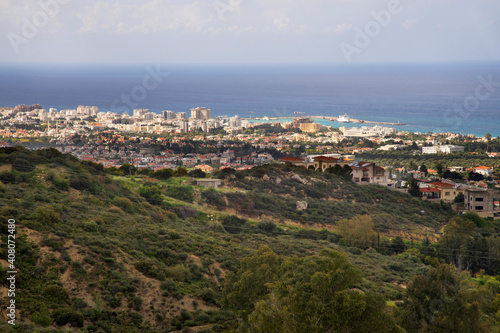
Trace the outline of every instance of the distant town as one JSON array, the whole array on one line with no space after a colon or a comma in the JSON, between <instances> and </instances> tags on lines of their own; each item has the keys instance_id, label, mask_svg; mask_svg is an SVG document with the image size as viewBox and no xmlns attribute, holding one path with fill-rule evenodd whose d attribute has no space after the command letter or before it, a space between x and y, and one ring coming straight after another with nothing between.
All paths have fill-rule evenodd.
<instances>
[{"instance_id":1,"label":"distant town","mask_svg":"<svg viewBox=\"0 0 500 333\"><path fill-rule=\"evenodd\" d=\"M14 108L0 108L0 146L22 145L31 148L54 147L64 153L69 153L81 159L99 163L108 168L118 168L127 163L137 169L148 169L155 171L166 168L174 169L181 167L201 170L206 173L225 168L242 170L269 163L289 163L305 167L324 170L328 168L350 166L354 182L362 184L376 184L407 191L407 176L419 180L420 198L453 202L459 193L467 197L467 190L490 189L498 186L500 145L488 133L483 137L453 133L411 133L380 125L336 128L315 123L313 117L297 115L288 122L269 122L269 118L212 117L210 109L203 107L192 108L189 115L185 112L162 111L160 115L145 109L134 109L132 116L126 113L102 112L95 106L80 106L72 110L45 109L39 105L20 105ZM400 162L384 158L385 154L408 154L419 159L427 159L432 155L463 154L464 165L446 165L447 174L428 166L405 164L405 158ZM478 153L475 147L485 146L478 164ZM350 122L348 115L339 116L341 122Z\"/></svg>"}]
</instances>

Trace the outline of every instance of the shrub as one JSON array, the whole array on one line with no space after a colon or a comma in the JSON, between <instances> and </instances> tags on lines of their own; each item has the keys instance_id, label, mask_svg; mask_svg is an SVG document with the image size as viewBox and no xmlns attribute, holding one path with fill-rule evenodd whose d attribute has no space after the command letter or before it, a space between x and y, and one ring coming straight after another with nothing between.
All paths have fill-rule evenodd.
<instances>
[{"instance_id":1,"label":"shrub","mask_svg":"<svg viewBox=\"0 0 500 333\"><path fill-rule=\"evenodd\" d=\"M220 193L216 190L212 188L202 192L201 195L203 199L204 202L210 205L215 206L219 208L224 207L226 204L221 193Z\"/></svg>"},{"instance_id":2,"label":"shrub","mask_svg":"<svg viewBox=\"0 0 500 333\"><path fill-rule=\"evenodd\" d=\"M203 300L208 303L215 303L215 293L212 288L204 288L200 291L199 296L202 300Z\"/></svg>"},{"instance_id":3,"label":"shrub","mask_svg":"<svg viewBox=\"0 0 500 333\"><path fill-rule=\"evenodd\" d=\"M150 261L139 261L135 263L134 264L134 265L136 269L147 277L156 278L160 269L154 262Z\"/></svg>"},{"instance_id":4,"label":"shrub","mask_svg":"<svg viewBox=\"0 0 500 333\"><path fill-rule=\"evenodd\" d=\"M153 178L166 180L172 177L174 173L170 168L163 168L165 169L161 169L152 173L151 176Z\"/></svg>"},{"instance_id":5,"label":"shrub","mask_svg":"<svg viewBox=\"0 0 500 333\"><path fill-rule=\"evenodd\" d=\"M206 177L206 173L203 171L199 169L195 169L190 171L187 173L187 176L195 178L204 178Z\"/></svg>"},{"instance_id":6,"label":"shrub","mask_svg":"<svg viewBox=\"0 0 500 333\"><path fill-rule=\"evenodd\" d=\"M125 197L115 197L112 201L112 203L118 207L119 207L124 211L128 213L133 213L135 209L134 210L134 205L131 200Z\"/></svg>"},{"instance_id":7,"label":"shrub","mask_svg":"<svg viewBox=\"0 0 500 333\"><path fill-rule=\"evenodd\" d=\"M276 229L276 226L274 222L270 220L261 220L263 221L259 221L258 225L257 225L260 230L267 232L271 232Z\"/></svg>"},{"instance_id":8,"label":"shrub","mask_svg":"<svg viewBox=\"0 0 500 333\"><path fill-rule=\"evenodd\" d=\"M14 183L15 181L15 175L11 172L9 171L5 171L0 173L0 181L2 181L4 183Z\"/></svg>"},{"instance_id":9,"label":"shrub","mask_svg":"<svg viewBox=\"0 0 500 333\"><path fill-rule=\"evenodd\" d=\"M22 172L30 172L35 170L36 166L34 165L29 161L25 159L18 158L14 160L14 161L12 164L12 168L17 171Z\"/></svg>"},{"instance_id":10,"label":"shrub","mask_svg":"<svg viewBox=\"0 0 500 333\"><path fill-rule=\"evenodd\" d=\"M62 286L56 285L51 285L46 287L42 294L45 300L48 301L53 304L64 304L69 300L69 296L67 292Z\"/></svg>"},{"instance_id":11,"label":"shrub","mask_svg":"<svg viewBox=\"0 0 500 333\"><path fill-rule=\"evenodd\" d=\"M68 324L68 322L71 326L76 327L83 327L84 321L83 315L71 309L61 309L53 312L53 317L55 322L58 326L62 326Z\"/></svg>"},{"instance_id":12,"label":"shrub","mask_svg":"<svg viewBox=\"0 0 500 333\"><path fill-rule=\"evenodd\" d=\"M45 305L38 311L33 313L31 320L35 323L41 326L45 327L49 326L52 322L53 320L50 315L50 313Z\"/></svg>"},{"instance_id":13,"label":"shrub","mask_svg":"<svg viewBox=\"0 0 500 333\"><path fill-rule=\"evenodd\" d=\"M167 196L180 200L192 203L194 199L194 192L193 187L189 186L169 186L166 192Z\"/></svg>"},{"instance_id":14,"label":"shrub","mask_svg":"<svg viewBox=\"0 0 500 333\"><path fill-rule=\"evenodd\" d=\"M163 196L162 198L161 190L156 186L145 186L140 188L139 194L147 200L150 204L155 205L161 205L163 201Z\"/></svg>"},{"instance_id":15,"label":"shrub","mask_svg":"<svg viewBox=\"0 0 500 333\"><path fill-rule=\"evenodd\" d=\"M172 209L172 212L176 214L180 217L180 218L185 219L189 217L197 216L199 213L199 212L192 208L188 206L179 206L181 207L176 207Z\"/></svg>"},{"instance_id":16,"label":"shrub","mask_svg":"<svg viewBox=\"0 0 500 333\"><path fill-rule=\"evenodd\" d=\"M222 223L223 226L225 230L229 233L236 234L241 232L242 231L242 227L246 224L247 220L236 217L238 216L231 215L223 218Z\"/></svg>"},{"instance_id":17,"label":"shrub","mask_svg":"<svg viewBox=\"0 0 500 333\"><path fill-rule=\"evenodd\" d=\"M55 178L53 182L57 189L65 191L69 190L70 186L70 182L68 180L57 178Z\"/></svg>"},{"instance_id":18,"label":"shrub","mask_svg":"<svg viewBox=\"0 0 500 333\"><path fill-rule=\"evenodd\" d=\"M54 225L60 222L60 214L54 210L54 208L50 205L44 205L46 206L41 206L36 208L34 213L33 213L32 217L39 222L46 225Z\"/></svg>"}]
</instances>

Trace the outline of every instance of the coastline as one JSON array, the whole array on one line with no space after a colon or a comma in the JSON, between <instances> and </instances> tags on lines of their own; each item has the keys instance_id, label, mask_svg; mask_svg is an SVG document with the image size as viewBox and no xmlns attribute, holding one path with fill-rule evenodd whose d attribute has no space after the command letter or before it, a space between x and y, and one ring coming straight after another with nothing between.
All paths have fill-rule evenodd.
<instances>
[{"instance_id":1,"label":"coastline","mask_svg":"<svg viewBox=\"0 0 500 333\"><path fill-rule=\"evenodd\" d=\"M371 124L380 125L401 126L406 125L408 124L397 122L399 123L390 122L372 121L356 119L351 118L349 122L343 123L346 124ZM304 116L298 118L307 118L323 120L329 120L333 119L333 121L337 121L338 117L315 116ZM270 120L282 120L293 119L293 117L266 117ZM264 121L264 117L243 117L240 119L245 120L260 120Z\"/></svg>"}]
</instances>

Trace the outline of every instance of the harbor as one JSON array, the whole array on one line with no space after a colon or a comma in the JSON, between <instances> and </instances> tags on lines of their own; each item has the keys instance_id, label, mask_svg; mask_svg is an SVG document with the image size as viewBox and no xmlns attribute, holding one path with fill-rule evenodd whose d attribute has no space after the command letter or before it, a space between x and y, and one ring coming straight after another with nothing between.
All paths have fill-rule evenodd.
<instances>
[{"instance_id":1,"label":"harbor","mask_svg":"<svg viewBox=\"0 0 500 333\"><path fill-rule=\"evenodd\" d=\"M349 121L343 121L338 119L344 116L335 117L317 116L303 116L299 118L307 118L321 120L328 120L343 123L369 124L378 125L401 126L407 125L405 123L397 122L390 122L374 121L364 120L349 118ZM265 121L275 121L295 119L293 116L281 116L279 117L246 117L240 119L247 120L251 120L256 121L260 120Z\"/></svg>"}]
</instances>

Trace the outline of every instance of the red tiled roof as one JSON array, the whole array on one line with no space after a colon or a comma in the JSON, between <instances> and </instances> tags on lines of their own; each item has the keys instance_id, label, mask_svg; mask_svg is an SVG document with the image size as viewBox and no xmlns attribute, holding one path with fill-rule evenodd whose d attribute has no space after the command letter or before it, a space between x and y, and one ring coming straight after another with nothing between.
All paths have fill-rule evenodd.
<instances>
[{"instance_id":1,"label":"red tiled roof","mask_svg":"<svg viewBox=\"0 0 500 333\"><path fill-rule=\"evenodd\" d=\"M435 188L429 187L425 188L420 188L420 192L441 192L440 190Z\"/></svg>"},{"instance_id":2,"label":"red tiled roof","mask_svg":"<svg viewBox=\"0 0 500 333\"><path fill-rule=\"evenodd\" d=\"M443 187L454 187L454 185L438 181L430 183L430 185L438 186Z\"/></svg>"},{"instance_id":3,"label":"red tiled roof","mask_svg":"<svg viewBox=\"0 0 500 333\"><path fill-rule=\"evenodd\" d=\"M283 161L294 162L304 162L304 160L300 158L288 157L284 157L279 159Z\"/></svg>"},{"instance_id":4,"label":"red tiled roof","mask_svg":"<svg viewBox=\"0 0 500 333\"><path fill-rule=\"evenodd\" d=\"M319 157L314 157L314 160L329 161L335 162L340 160L337 158L322 156L317 156Z\"/></svg>"}]
</instances>

